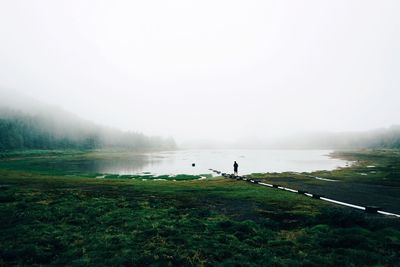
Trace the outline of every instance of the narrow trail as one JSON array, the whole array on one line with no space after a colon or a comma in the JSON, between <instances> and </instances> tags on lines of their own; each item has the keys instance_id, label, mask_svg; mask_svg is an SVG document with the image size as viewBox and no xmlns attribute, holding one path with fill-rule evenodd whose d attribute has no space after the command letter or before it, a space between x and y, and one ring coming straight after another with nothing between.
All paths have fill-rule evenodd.
<instances>
[{"instance_id":1,"label":"narrow trail","mask_svg":"<svg viewBox=\"0 0 400 267\"><path fill-rule=\"evenodd\" d=\"M364 211L368 213L375 213L400 218L400 214L393 213L384 211L380 208L376 206L366 206L366 207L340 201L329 198L324 197L323 195L315 194L306 191L293 189L281 186L281 185L265 183L260 181L261 180L247 178L246 176L236 176L232 174L223 173L217 170L209 169L209 170L226 178L244 181L261 186L269 187L294 193L305 195L305 196L340 205Z\"/></svg>"}]
</instances>

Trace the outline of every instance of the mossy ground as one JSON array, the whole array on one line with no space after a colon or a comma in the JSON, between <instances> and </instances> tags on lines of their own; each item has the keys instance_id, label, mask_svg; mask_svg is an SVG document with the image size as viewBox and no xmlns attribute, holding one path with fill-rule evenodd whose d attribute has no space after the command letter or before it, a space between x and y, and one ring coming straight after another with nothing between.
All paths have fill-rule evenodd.
<instances>
[{"instance_id":1,"label":"mossy ground","mask_svg":"<svg viewBox=\"0 0 400 267\"><path fill-rule=\"evenodd\" d=\"M73 266L268 266L396 266L400 261L400 224L398 219L375 215L367 215L355 210L333 205L292 193L257 186L243 182L214 178L205 180L165 181L148 181L121 179L96 179L78 176L70 177L20 170L0 169L0 265Z\"/></svg>"}]
</instances>

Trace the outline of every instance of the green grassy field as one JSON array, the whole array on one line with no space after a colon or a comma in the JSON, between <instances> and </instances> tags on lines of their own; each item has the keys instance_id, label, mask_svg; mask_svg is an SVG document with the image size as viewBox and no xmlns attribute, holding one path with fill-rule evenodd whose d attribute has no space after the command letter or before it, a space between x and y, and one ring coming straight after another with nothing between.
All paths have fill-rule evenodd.
<instances>
[{"instance_id":1,"label":"green grassy field","mask_svg":"<svg viewBox=\"0 0 400 267\"><path fill-rule=\"evenodd\" d=\"M359 182L363 183L383 185L400 187L400 150L359 150L361 151L337 152L333 153L333 157L341 158L354 161L352 168L341 168L330 172L322 171L313 173L313 175L319 176L351 182Z\"/></svg>"},{"instance_id":2,"label":"green grassy field","mask_svg":"<svg viewBox=\"0 0 400 267\"><path fill-rule=\"evenodd\" d=\"M4 163L0 168L0 265L68 266L398 266L400 261L400 224L398 219L376 215L367 215L358 211L333 205L292 193L256 186L248 183L216 178L204 180L166 181L143 181L136 179L95 179L77 175L72 177L56 173L18 169L15 165L7 168Z\"/></svg>"},{"instance_id":3,"label":"green grassy field","mask_svg":"<svg viewBox=\"0 0 400 267\"><path fill-rule=\"evenodd\" d=\"M368 184L373 184L400 187L400 150L390 150L370 150L348 151L335 152L330 155L333 157L348 160L352 162L351 166L341 168L331 171L317 171L309 173L295 173L291 172L277 173L263 173L253 174L252 177L262 179L287 178L289 177L303 180L303 182L316 184L324 182L313 179L308 179L311 177L319 177L348 182L354 182Z\"/></svg>"}]
</instances>

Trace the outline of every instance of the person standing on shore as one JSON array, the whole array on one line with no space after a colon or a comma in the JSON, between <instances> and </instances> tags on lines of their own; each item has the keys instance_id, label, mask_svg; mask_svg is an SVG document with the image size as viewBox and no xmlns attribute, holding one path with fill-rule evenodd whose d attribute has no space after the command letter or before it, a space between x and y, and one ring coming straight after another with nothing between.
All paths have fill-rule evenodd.
<instances>
[{"instance_id":1,"label":"person standing on shore","mask_svg":"<svg viewBox=\"0 0 400 267\"><path fill-rule=\"evenodd\" d=\"M238 176L238 166L239 166L237 162L235 160L233 165L234 169L234 175L237 176Z\"/></svg>"}]
</instances>

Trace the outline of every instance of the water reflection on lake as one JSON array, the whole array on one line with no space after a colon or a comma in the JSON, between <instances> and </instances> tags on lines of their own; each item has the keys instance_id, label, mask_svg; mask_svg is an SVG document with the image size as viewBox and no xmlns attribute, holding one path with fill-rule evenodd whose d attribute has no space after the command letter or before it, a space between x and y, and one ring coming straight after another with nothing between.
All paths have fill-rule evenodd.
<instances>
[{"instance_id":1,"label":"water reflection on lake","mask_svg":"<svg viewBox=\"0 0 400 267\"><path fill-rule=\"evenodd\" d=\"M326 150L182 150L178 151L173 151L131 155L124 158L109 160L101 160L94 162L92 167L96 172L125 175L126 174L134 174L149 173L158 175L163 174L204 174L211 173L208 169L214 169L229 173L233 172L233 163L236 159L239 165L239 174L244 174L264 172L275 172L294 171L299 172L321 170L331 170L340 167L344 167L348 162L343 160L330 158L328 155L332 151ZM192 163L195 163L195 167L192 167Z\"/></svg>"}]
</instances>

